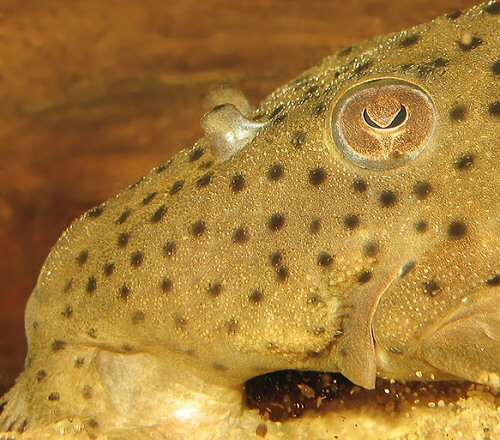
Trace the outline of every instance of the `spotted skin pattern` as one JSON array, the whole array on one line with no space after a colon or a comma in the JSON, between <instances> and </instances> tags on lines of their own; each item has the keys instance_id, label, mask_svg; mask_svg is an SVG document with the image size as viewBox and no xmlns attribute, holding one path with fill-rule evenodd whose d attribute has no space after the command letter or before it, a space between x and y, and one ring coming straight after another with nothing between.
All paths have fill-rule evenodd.
<instances>
[{"instance_id":1,"label":"spotted skin pattern","mask_svg":"<svg viewBox=\"0 0 500 440\"><path fill-rule=\"evenodd\" d=\"M381 37L342 50L274 92L251 114L237 91L233 106L229 90L202 122L208 135L110 200L84 214L61 237L46 260L25 312L29 349L25 367L14 388L0 400L0 428L5 431L26 432L70 418L81 420L83 430L92 434L109 433L112 439L145 435L148 425L169 438L230 438L241 412L241 385L256 375L283 369L338 371L360 386L373 388L376 376L404 380L465 379L498 388L500 369L498 175L499 72L500 54L498 17L499 3L490 2L387 37ZM397 80L424 92L433 103L437 124L428 143L418 156L382 169L350 160L335 140L334 109L346 92L359 84L382 79ZM135 429L120 437L120 429ZM370 119L372 129L383 129ZM247 438L243 430L235 438Z\"/></svg>"}]
</instances>

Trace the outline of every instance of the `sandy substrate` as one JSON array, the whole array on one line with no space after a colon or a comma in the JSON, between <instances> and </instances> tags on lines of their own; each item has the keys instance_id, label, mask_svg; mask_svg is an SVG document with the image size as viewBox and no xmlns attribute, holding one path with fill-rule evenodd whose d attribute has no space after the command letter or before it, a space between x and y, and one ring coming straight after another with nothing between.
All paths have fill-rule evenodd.
<instances>
[{"instance_id":1,"label":"sandy substrate","mask_svg":"<svg viewBox=\"0 0 500 440\"><path fill-rule=\"evenodd\" d=\"M317 410L300 418L282 423L265 420L254 410L246 410L242 417L241 424L244 434L229 433L224 438L237 440L250 439L285 440L289 439L326 440L336 439L343 440L394 440L398 439L413 440L421 439L432 440L446 439L451 440L489 440L500 439L500 394L491 392L482 386L472 385L466 390L452 390L446 395L442 395L442 389L431 389L419 394L402 385L394 387L371 391L353 389L352 395L342 401ZM79 420L61 422L56 425L22 434L0 435L0 439L39 440L59 438L81 440L91 439L83 430L83 423ZM133 432L122 432L115 435L99 435L97 440L109 440L117 438L143 439L165 439L178 440L156 432L150 435Z\"/></svg>"}]
</instances>

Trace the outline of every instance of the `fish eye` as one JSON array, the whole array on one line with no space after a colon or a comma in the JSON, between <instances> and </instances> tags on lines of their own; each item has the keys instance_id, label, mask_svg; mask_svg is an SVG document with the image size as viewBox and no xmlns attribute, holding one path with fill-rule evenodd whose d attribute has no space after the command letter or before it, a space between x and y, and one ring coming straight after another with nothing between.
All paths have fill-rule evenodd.
<instances>
[{"instance_id":1,"label":"fish eye","mask_svg":"<svg viewBox=\"0 0 500 440\"><path fill-rule=\"evenodd\" d=\"M437 120L435 107L429 95L418 86L406 81L394 79L378 79L362 83L353 87L340 97L334 108L332 119L333 138L338 147L347 158L362 168L383 170L399 166L408 161L416 158L427 146L434 132Z\"/></svg>"}]
</instances>

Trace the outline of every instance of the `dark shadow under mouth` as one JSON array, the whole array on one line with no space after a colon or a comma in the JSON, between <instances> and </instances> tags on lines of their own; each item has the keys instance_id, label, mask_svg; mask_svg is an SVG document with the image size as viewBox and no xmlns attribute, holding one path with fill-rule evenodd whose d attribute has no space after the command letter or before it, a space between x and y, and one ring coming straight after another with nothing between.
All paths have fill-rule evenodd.
<instances>
[{"instance_id":1,"label":"dark shadow under mouth","mask_svg":"<svg viewBox=\"0 0 500 440\"><path fill-rule=\"evenodd\" d=\"M330 411L349 409L365 405L375 407L388 413L405 411L412 406L434 407L447 406L455 403L461 397L465 397L471 382L446 381L440 382L411 382L403 383L382 379L377 379L376 389L370 390L364 389L354 384L339 373L334 373L311 371L283 370L255 377L245 382L244 401L249 408L258 410L261 416L266 420L283 422L303 416L305 412L319 412L323 414Z\"/></svg>"}]
</instances>

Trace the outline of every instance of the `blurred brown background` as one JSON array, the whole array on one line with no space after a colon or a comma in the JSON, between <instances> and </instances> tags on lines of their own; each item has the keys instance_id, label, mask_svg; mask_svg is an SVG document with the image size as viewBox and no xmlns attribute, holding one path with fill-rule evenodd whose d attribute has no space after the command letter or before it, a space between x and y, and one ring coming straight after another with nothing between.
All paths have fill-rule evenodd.
<instances>
[{"instance_id":1,"label":"blurred brown background","mask_svg":"<svg viewBox=\"0 0 500 440\"><path fill-rule=\"evenodd\" d=\"M222 82L236 84L255 103L279 85L334 51L366 38L403 29L452 11L474 5L474 0L246 0L234 2L225 0L1 0L0 5L0 389L11 386L22 365L26 348L23 325L24 306L50 247L71 221L86 209L111 196L180 149L190 146L200 135L201 99L210 86Z\"/></svg>"}]
</instances>

